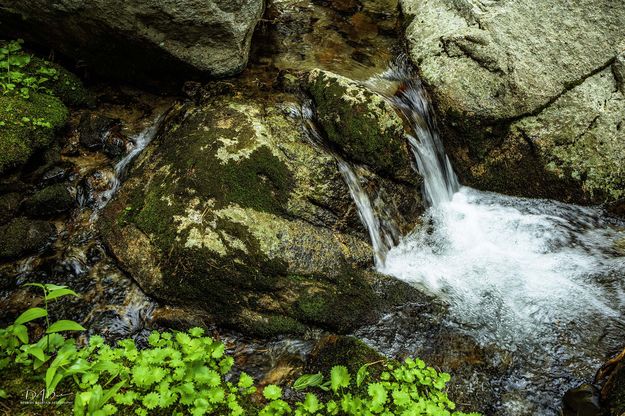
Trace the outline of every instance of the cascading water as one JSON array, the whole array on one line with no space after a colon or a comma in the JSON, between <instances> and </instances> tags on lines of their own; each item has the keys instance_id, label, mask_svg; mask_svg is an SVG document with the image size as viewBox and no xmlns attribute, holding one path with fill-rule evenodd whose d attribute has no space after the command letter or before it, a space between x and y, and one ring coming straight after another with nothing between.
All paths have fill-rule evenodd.
<instances>
[{"instance_id":1,"label":"cascading water","mask_svg":"<svg viewBox=\"0 0 625 416\"><path fill-rule=\"evenodd\" d=\"M340 172L349 189L351 195L357 207L359 216L361 220L367 229L371 240L375 263L376 267L383 267L389 248L393 244L392 239L384 230L379 219L374 210L369 197L360 184L360 179L349 164L341 158L337 156L337 160Z\"/></svg>"},{"instance_id":2,"label":"cascading water","mask_svg":"<svg viewBox=\"0 0 625 416\"><path fill-rule=\"evenodd\" d=\"M160 115L155 121L133 138L132 143L132 148L122 159L118 161L114 168L114 176L111 178L108 189L100 195L96 205L96 210L94 210L94 215L97 215L98 210L104 208L116 193L124 180L132 163L135 159L146 147L152 140L156 134L165 115Z\"/></svg>"},{"instance_id":3,"label":"cascading water","mask_svg":"<svg viewBox=\"0 0 625 416\"><path fill-rule=\"evenodd\" d=\"M327 149L336 159L339 171L342 176L357 207L357 211L360 219L367 230L371 241L374 258L375 266L379 268L383 267L388 250L394 245L394 241L398 239L398 230L390 217L383 221L383 203L380 203L381 207L376 208L375 204L361 185L363 179L349 163L337 154ZM306 103L302 106L300 115L305 122L308 137L315 146L325 147L323 138L317 126L314 121L314 112L310 103ZM299 109L290 109L295 113L300 113Z\"/></svg>"},{"instance_id":4,"label":"cascading water","mask_svg":"<svg viewBox=\"0 0 625 416\"><path fill-rule=\"evenodd\" d=\"M504 391L536 387L499 403L498 415L555 414L559 406L558 396L581 382L592 379L593 372L615 345L610 345L607 334L615 328L625 328L622 311L625 307L625 257L616 250L625 240L624 224L609 218L600 209L575 206L552 201L509 197L460 186L436 131L427 95L418 80L404 80L399 94L388 99L411 121L414 135L408 138L424 181L424 195L429 204L424 223L388 252L384 262L378 264L378 270L417 286L448 304L453 325L485 346L493 345L515 355L515 364L501 384ZM376 340L374 335L368 342L389 353L396 353L388 340ZM385 75L400 78L406 75L391 72Z\"/></svg>"}]
</instances>

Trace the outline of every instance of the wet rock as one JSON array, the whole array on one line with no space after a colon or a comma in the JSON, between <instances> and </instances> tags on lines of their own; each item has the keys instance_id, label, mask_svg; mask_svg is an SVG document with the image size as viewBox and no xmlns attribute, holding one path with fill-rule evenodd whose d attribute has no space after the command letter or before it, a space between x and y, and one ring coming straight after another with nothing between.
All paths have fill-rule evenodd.
<instances>
[{"instance_id":1,"label":"wet rock","mask_svg":"<svg viewBox=\"0 0 625 416\"><path fill-rule=\"evenodd\" d=\"M76 201L65 183L58 183L42 189L23 201L20 208L25 215L38 218L52 218L70 211L76 205Z\"/></svg>"},{"instance_id":2,"label":"wet rock","mask_svg":"<svg viewBox=\"0 0 625 416\"><path fill-rule=\"evenodd\" d=\"M304 371L309 374L320 372L327 376L334 365L342 365L347 367L351 374L356 373L361 366L365 364L379 363L385 360L385 357L355 337L330 335L320 339L313 349L310 355Z\"/></svg>"},{"instance_id":3,"label":"wet rock","mask_svg":"<svg viewBox=\"0 0 625 416\"><path fill-rule=\"evenodd\" d=\"M564 416L600 416L604 414L600 404L600 397L599 390L594 386L587 384L585 384L570 390L565 393L563 400L563 410Z\"/></svg>"},{"instance_id":4,"label":"wet rock","mask_svg":"<svg viewBox=\"0 0 625 416\"><path fill-rule=\"evenodd\" d=\"M11 220L15 215L19 207L20 202L23 197L18 193L7 193L9 194L0 195L0 225L5 224Z\"/></svg>"},{"instance_id":5,"label":"wet rock","mask_svg":"<svg viewBox=\"0 0 625 416\"><path fill-rule=\"evenodd\" d=\"M200 2L188 0L172 1L72 0L52 3L46 0L39 0L27 2L10 0L4 2L0 18L4 34L17 32L23 37L55 49L66 55L86 62L92 71L108 77L116 77L124 80L133 79L145 82L145 78L182 77L184 73L203 72L215 76L226 76L241 72L247 61L251 38L255 26L262 14L264 5L262 0L240 0L234 3L222 0Z\"/></svg>"},{"instance_id":6,"label":"wet rock","mask_svg":"<svg viewBox=\"0 0 625 416\"><path fill-rule=\"evenodd\" d=\"M312 70L308 76L308 89L315 102L318 120L325 133L327 140L349 159L366 164L378 173L408 180L416 176L410 168L410 159L404 133L404 124L393 108L382 96L347 78L323 70Z\"/></svg>"},{"instance_id":7,"label":"wet rock","mask_svg":"<svg viewBox=\"0 0 625 416\"><path fill-rule=\"evenodd\" d=\"M411 56L436 103L445 142L460 176L465 184L490 190L526 196L540 196L580 202L601 202L618 199L625 195L625 175L620 162L625 154L622 133L624 106L623 93L619 89L620 60L625 36L625 4L608 1L583 0L573 4L565 0L545 0L528 4L511 1L427 1L401 0L403 11L412 21L406 31ZM544 16L552 17L545 23Z\"/></svg>"},{"instance_id":8,"label":"wet rock","mask_svg":"<svg viewBox=\"0 0 625 416\"><path fill-rule=\"evenodd\" d=\"M311 144L305 133L305 123L297 114L293 95L276 95L247 98L239 91L231 95L213 96L198 105L187 103L172 113L159 134L137 161L134 170L116 197L103 212L100 228L108 248L146 292L168 303L195 305L211 313L218 322L264 336L280 333L302 333L311 326L345 332L371 319L379 305L372 287L372 255L366 234L349 224L358 223L355 208L332 155Z\"/></svg>"},{"instance_id":9,"label":"wet rock","mask_svg":"<svg viewBox=\"0 0 625 416\"><path fill-rule=\"evenodd\" d=\"M105 141L110 129L119 124L119 121L99 114L86 112L81 117L78 129L79 131L79 141L82 146L90 150L95 150L103 147Z\"/></svg>"},{"instance_id":10,"label":"wet rock","mask_svg":"<svg viewBox=\"0 0 625 416\"><path fill-rule=\"evenodd\" d=\"M33 220L28 220L24 218L16 218L7 224L0 227L0 260L16 259L28 254L34 253L39 251L46 247L56 236L56 229L53 224L45 221Z\"/></svg>"},{"instance_id":11,"label":"wet rock","mask_svg":"<svg viewBox=\"0 0 625 416\"><path fill-rule=\"evenodd\" d=\"M69 179L72 173L74 166L71 162L62 162L58 164L45 171L41 178L38 182L41 185L49 185L61 182Z\"/></svg>"}]
</instances>

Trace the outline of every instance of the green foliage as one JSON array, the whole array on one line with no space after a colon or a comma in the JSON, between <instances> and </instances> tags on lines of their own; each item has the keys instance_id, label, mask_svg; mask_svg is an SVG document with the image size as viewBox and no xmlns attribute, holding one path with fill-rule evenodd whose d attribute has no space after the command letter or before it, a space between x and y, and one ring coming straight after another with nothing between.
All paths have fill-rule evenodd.
<instances>
[{"instance_id":1,"label":"green foliage","mask_svg":"<svg viewBox=\"0 0 625 416\"><path fill-rule=\"evenodd\" d=\"M296 403L293 407L281 400L281 390L276 386L266 386L264 392L265 397L273 400L261 410L260 415L279 415L292 413L297 416L318 415L352 415L356 416L379 415L406 415L457 416L466 415L460 412L454 412L455 405L447 396L444 389L451 376L445 373L439 373L419 359L408 359L398 365L386 362L379 377L375 378L370 375L368 368L371 364L364 364L353 378L345 366L334 366L330 372L330 379L324 383L322 374L304 375L294 382L293 387L296 390L315 387L328 392L318 396L311 392L306 393L304 400Z\"/></svg>"},{"instance_id":2,"label":"green foliage","mask_svg":"<svg viewBox=\"0 0 625 416\"><path fill-rule=\"evenodd\" d=\"M25 99L29 98L32 92L37 92L42 91L50 94L51 90L48 87L48 81L58 79L59 73L56 69L48 66L42 66L37 68L34 74L25 69L31 62L32 56L26 53L22 49L22 45L23 41L20 39L11 41L0 47L0 87L4 95L5 94L16 92Z\"/></svg>"},{"instance_id":3,"label":"green foliage","mask_svg":"<svg viewBox=\"0 0 625 416\"><path fill-rule=\"evenodd\" d=\"M69 331L79 331L85 329L76 322L65 320L49 322L48 302L78 294L63 286L48 284L31 284L43 291L44 308L34 307L21 314L10 327L0 330L0 370L14 364L40 377L45 384L45 397L49 397L58 390L74 392L73 415L93 415L134 414L141 416L152 414L231 415L256 414L263 416L296 415L408 415L461 416L444 391L449 375L428 367L420 360L407 359L402 365L386 363L378 377L371 376L368 369L373 363L363 365L354 376L343 366L333 366L327 382L321 373L303 375L292 384L293 391L320 389L319 396L312 391L306 391L301 402L289 403L283 399L283 388L269 384L261 391L265 402L260 409L255 409L251 395L256 392L253 378L243 372L237 377L232 376L233 358L225 354L225 345L206 336L202 328L193 328L186 332L151 332L146 348L139 349L131 338L120 341L114 346L107 345L101 337L92 335L87 345L79 346L74 339L63 335ZM26 325L45 318L45 335L31 344ZM7 398L7 393L0 388L0 398Z\"/></svg>"}]
</instances>

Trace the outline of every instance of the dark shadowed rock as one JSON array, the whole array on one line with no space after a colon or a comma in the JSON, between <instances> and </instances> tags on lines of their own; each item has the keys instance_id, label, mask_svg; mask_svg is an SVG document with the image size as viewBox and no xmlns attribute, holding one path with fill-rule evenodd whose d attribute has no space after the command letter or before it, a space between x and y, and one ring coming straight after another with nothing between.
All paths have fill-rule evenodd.
<instances>
[{"instance_id":1,"label":"dark shadowed rock","mask_svg":"<svg viewBox=\"0 0 625 416\"><path fill-rule=\"evenodd\" d=\"M262 14L264 5L262 0L216 0L208 1L186 0L131 1L117 0L35 0L26 2L19 0L3 0L0 15L4 34L17 35L53 48L69 56L87 62L91 70L106 76L140 79L166 74L171 77L195 71L215 76L229 76L241 71L246 65L251 38L255 26Z\"/></svg>"},{"instance_id":2,"label":"dark shadowed rock","mask_svg":"<svg viewBox=\"0 0 625 416\"><path fill-rule=\"evenodd\" d=\"M61 183L52 185L40 190L22 202L21 209L25 215L32 217L47 218L51 218L64 213L70 210L76 205L76 201L69 191L66 184Z\"/></svg>"},{"instance_id":3,"label":"dark shadowed rock","mask_svg":"<svg viewBox=\"0 0 625 416\"><path fill-rule=\"evenodd\" d=\"M56 235L56 230L53 224L43 221L33 221L22 218L16 218L7 224L0 227L0 260L16 259L28 254L34 253L44 248Z\"/></svg>"}]
</instances>

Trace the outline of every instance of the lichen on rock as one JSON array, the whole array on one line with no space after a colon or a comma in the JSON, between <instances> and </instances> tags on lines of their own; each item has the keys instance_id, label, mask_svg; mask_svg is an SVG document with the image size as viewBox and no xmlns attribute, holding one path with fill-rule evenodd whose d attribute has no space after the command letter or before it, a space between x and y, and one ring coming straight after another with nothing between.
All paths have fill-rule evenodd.
<instances>
[{"instance_id":1,"label":"lichen on rock","mask_svg":"<svg viewBox=\"0 0 625 416\"><path fill-rule=\"evenodd\" d=\"M370 319L375 313L377 302L371 283L371 249L363 232L351 225L358 222L348 190L339 173L333 156L312 144L305 136L303 120L288 114L287 108L298 105L292 95L273 96L271 102L264 96L253 98L234 93L210 98L198 104L187 103L171 113L156 139L141 156L133 173L103 214L100 228L108 246L120 262L148 293L167 302L196 305L212 314L218 322L262 335L277 333L300 333L312 325L344 332Z\"/></svg>"},{"instance_id":2,"label":"lichen on rock","mask_svg":"<svg viewBox=\"0 0 625 416\"><path fill-rule=\"evenodd\" d=\"M410 167L410 159L405 138L405 128L402 120L390 103L382 96L347 78L327 71L317 69L308 74L308 89L315 102L318 121L325 133L326 139L347 157L355 161L366 164L378 173L407 180L415 176Z\"/></svg>"}]
</instances>

